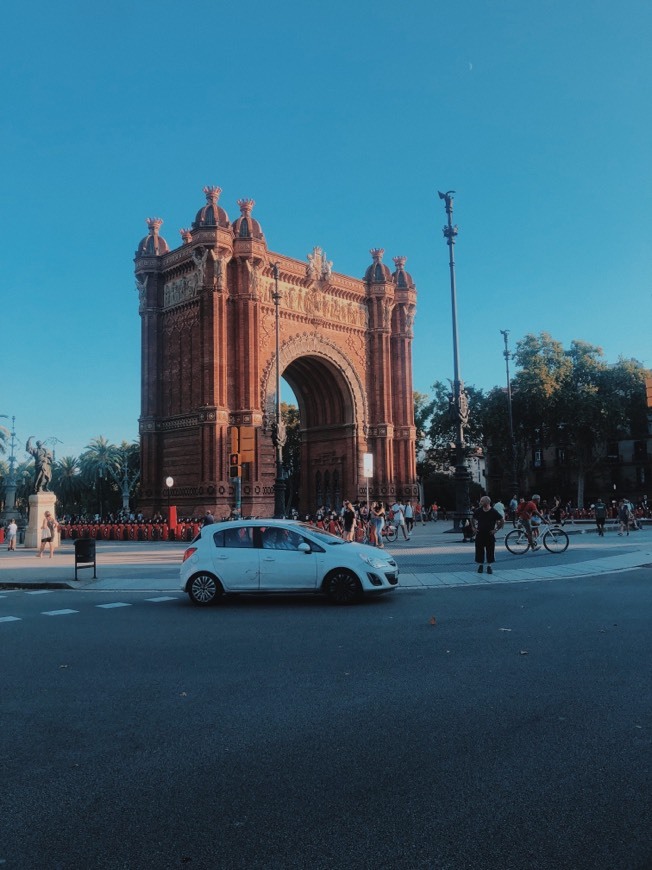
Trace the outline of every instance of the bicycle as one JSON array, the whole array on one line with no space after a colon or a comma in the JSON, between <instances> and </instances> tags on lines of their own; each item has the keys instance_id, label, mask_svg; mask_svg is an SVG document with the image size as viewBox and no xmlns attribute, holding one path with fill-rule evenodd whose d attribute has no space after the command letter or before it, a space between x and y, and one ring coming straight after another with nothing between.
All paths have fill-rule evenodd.
<instances>
[{"instance_id":1,"label":"bicycle","mask_svg":"<svg viewBox=\"0 0 652 870\"><path fill-rule=\"evenodd\" d=\"M566 532L557 525L552 525L541 535L541 540L545 549L552 553L563 553L569 547L569 538ZM523 527L519 522L516 528L508 533L505 538L505 545L509 552L515 555L521 555L527 552L531 545Z\"/></svg>"}]
</instances>

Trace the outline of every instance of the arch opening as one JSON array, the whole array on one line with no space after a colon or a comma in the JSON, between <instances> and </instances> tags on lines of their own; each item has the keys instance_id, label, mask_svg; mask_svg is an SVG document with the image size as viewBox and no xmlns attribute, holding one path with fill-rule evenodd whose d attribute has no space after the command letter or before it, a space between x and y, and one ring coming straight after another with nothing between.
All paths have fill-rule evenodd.
<instances>
[{"instance_id":1,"label":"arch opening","mask_svg":"<svg viewBox=\"0 0 652 870\"><path fill-rule=\"evenodd\" d=\"M352 388L343 372L330 360L314 354L294 358L282 372L282 377L295 397L299 415L299 472L296 479L292 481L296 506L301 514L312 514L321 505L339 510L344 498L354 498L357 490L357 456L358 452L356 410Z\"/></svg>"}]
</instances>

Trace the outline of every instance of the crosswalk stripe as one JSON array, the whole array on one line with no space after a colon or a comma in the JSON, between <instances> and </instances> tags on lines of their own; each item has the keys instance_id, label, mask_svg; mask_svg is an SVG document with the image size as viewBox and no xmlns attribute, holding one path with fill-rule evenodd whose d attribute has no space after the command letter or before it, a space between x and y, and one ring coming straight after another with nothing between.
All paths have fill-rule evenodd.
<instances>
[{"instance_id":1,"label":"crosswalk stripe","mask_svg":"<svg viewBox=\"0 0 652 870\"><path fill-rule=\"evenodd\" d=\"M56 616L61 615L67 615L77 613L80 611L69 609L63 609L61 610L57 610L46 612L42 612L42 615Z\"/></svg>"},{"instance_id":2,"label":"crosswalk stripe","mask_svg":"<svg viewBox=\"0 0 652 870\"><path fill-rule=\"evenodd\" d=\"M154 602L159 602L177 600L177 596L162 596L158 597L145 599L145 601Z\"/></svg>"},{"instance_id":3,"label":"crosswalk stripe","mask_svg":"<svg viewBox=\"0 0 652 870\"><path fill-rule=\"evenodd\" d=\"M0 622L2 622L21 621L21 619L17 617L9 616L6 617L0 617Z\"/></svg>"},{"instance_id":4,"label":"crosswalk stripe","mask_svg":"<svg viewBox=\"0 0 652 870\"><path fill-rule=\"evenodd\" d=\"M117 602L114 603L96 605L96 607L104 609L108 609L133 606L129 603Z\"/></svg>"}]
</instances>

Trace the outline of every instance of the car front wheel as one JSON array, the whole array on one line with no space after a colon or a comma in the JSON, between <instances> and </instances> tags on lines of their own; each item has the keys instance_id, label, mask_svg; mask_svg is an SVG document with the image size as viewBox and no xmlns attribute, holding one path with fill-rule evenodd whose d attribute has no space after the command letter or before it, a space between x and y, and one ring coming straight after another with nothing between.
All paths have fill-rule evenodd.
<instances>
[{"instance_id":1,"label":"car front wheel","mask_svg":"<svg viewBox=\"0 0 652 870\"><path fill-rule=\"evenodd\" d=\"M195 575L191 578L188 584L188 593L191 600L194 604L201 606L209 606L215 604L223 594L223 590L219 580L211 574L202 572Z\"/></svg>"},{"instance_id":2,"label":"car front wheel","mask_svg":"<svg viewBox=\"0 0 652 870\"><path fill-rule=\"evenodd\" d=\"M346 605L354 603L360 600L362 596L362 590L360 582L353 572L346 569L336 569L327 576L324 582L324 590L331 601L336 604L342 605Z\"/></svg>"}]
</instances>

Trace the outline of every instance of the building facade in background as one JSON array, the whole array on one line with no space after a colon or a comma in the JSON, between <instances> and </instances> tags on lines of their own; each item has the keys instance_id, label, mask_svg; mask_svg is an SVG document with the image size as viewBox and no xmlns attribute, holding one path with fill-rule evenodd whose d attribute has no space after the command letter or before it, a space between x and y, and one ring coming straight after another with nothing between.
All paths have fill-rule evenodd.
<instances>
[{"instance_id":1,"label":"building facade in background","mask_svg":"<svg viewBox=\"0 0 652 870\"><path fill-rule=\"evenodd\" d=\"M232 223L219 203L220 187L205 187L206 199L190 228L181 230L182 244L172 251L160 234L161 219L148 219L149 232L139 245L134 261L142 329L141 394L141 500L143 510L165 509L168 495L166 477L175 480L170 495L181 515L198 515L209 509L221 517L234 507L235 486L228 466L237 430L252 436L247 462L241 466L242 515L272 516L274 504L275 455L270 432L276 415L274 265L278 263L280 371L296 395L301 419L301 485L298 507L309 512L322 503L338 507L344 498L366 498L367 482L363 475L363 454L373 454L374 474L369 493L386 501L417 497L411 349L417 292L402 257L395 257L393 273L383 262L383 249L372 249L372 261L362 280L335 273L321 248L315 247L304 262L269 251L260 225L253 215L253 200L239 200L240 216Z\"/></svg>"}]
</instances>

